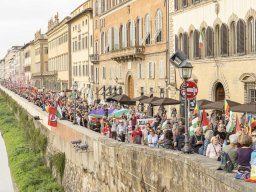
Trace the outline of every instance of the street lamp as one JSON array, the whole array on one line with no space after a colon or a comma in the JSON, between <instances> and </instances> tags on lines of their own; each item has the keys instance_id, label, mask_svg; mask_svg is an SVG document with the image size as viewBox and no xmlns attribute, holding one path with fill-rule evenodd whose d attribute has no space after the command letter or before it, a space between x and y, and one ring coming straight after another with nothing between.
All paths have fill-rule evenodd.
<instances>
[{"instance_id":1,"label":"street lamp","mask_svg":"<svg viewBox=\"0 0 256 192\"><path fill-rule=\"evenodd\" d=\"M73 92L74 96L73 94L74 98L74 105L75 103L74 115L73 124L74 124L78 123L76 121L76 101L77 95L78 85L76 81L75 81L72 87Z\"/></svg>"},{"instance_id":2,"label":"street lamp","mask_svg":"<svg viewBox=\"0 0 256 192\"><path fill-rule=\"evenodd\" d=\"M178 68L181 79L183 79L185 100L185 144L183 150L184 153L191 153L192 151L192 149L189 141L188 130L188 115L187 96L187 80L191 78L193 66L188 61L186 56L183 52L179 51L177 53L173 54L173 55L170 59L171 63L177 68Z\"/></svg>"}]
</instances>

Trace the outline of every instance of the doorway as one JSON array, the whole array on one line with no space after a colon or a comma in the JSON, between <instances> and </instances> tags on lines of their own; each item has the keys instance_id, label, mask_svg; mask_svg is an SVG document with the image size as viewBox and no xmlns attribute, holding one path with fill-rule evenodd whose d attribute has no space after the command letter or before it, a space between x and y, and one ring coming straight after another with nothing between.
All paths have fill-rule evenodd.
<instances>
[{"instance_id":1,"label":"doorway","mask_svg":"<svg viewBox=\"0 0 256 192\"><path fill-rule=\"evenodd\" d=\"M130 77L129 75L128 80L128 96L131 98L135 97L134 96L134 81L131 75Z\"/></svg>"},{"instance_id":2,"label":"doorway","mask_svg":"<svg viewBox=\"0 0 256 192\"><path fill-rule=\"evenodd\" d=\"M223 85L221 83L217 83L216 85L215 92L215 101L218 101L226 99L225 98L225 91Z\"/></svg>"}]
</instances>

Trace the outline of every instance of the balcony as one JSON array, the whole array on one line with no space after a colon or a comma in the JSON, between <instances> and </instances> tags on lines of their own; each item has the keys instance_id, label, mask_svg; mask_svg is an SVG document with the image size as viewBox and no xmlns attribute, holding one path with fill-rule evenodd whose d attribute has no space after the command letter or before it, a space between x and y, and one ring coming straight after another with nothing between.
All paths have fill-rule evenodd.
<instances>
[{"instance_id":1,"label":"balcony","mask_svg":"<svg viewBox=\"0 0 256 192\"><path fill-rule=\"evenodd\" d=\"M99 54L91 54L90 57L91 62L94 64L98 64L99 62Z\"/></svg>"},{"instance_id":2,"label":"balcony","mask_svg":"<svg viewBox=\"0 0 256 192\"><path fill-rule=\"evenodd\" d=\"M119 50L114 52L113 57L112 55L111 59L119 63L122 62L132 60L144 60L145 47L143 46L134 46L136 47L131 47Z\"/></svg>"}]
</instances>

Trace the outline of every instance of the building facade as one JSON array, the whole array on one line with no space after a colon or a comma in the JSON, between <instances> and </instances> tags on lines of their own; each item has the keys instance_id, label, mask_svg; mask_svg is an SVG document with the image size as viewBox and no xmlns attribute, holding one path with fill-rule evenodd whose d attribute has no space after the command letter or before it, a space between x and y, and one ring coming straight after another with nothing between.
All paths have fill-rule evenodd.
<instances>
[{"instance_id":1,"label":"building facade","mask_svg":"<svg viewBox=\"0 0 256 192\"><path fill-rule=\"evenodd\" d=\"M102 0L100 1L95 1L94 8L94 54L90 56L92 61L95 65L95 93L98 98L116 93L124 93L133 98L142 94L158 96L167 96L167 85L169 82L169 49L167 29L168 29L167 21L168 5L165 0L148 0L145 4L145 0L135 0L113 1ZM104 89L106 94L102 94Z\"/></svg>"},{"instance_id":2,"label":"building facade","mask_svg":"<svg viewBox=\"0 0 256 192\"><path fill-rule=\"evenodd\" d=\"M48 42L47 37L46 35L41 33L41 30L40 30L35 33L34 45L35 49L35 57L34 59L35 61L33 66L31 66L32 84L36 86L37 88L41 88L46 85L44 85L48 76Z\"/></svg>"},{"instance_id":3,"label":"building facade","mask_svg":"<svg viewBox=\"0 0 256 192\"><path fill-rule=\"evenodd\" d=\"M31 66L35 65L34 64L35 55L34 42L34 41L32 41L28 43L23 46L22 48L24 55L24 66L25 82L27 84L31 84L32 86L31 77Z\"/></svg>"},{"instance_id":4,"label":"building facade","mask_svg":"<svg viewBox=\"0 0 256 192\"><path fill-rule=\"evenodd\" d=\"M71 19L67 22L70 26L71 36L71 59L72 81L78 83L78 89L84 97L88 97L89 92L91 92L91 86L93 86L94 70L94 65L91 63L89 55L93 54L93 10L92 1L90 0L84 3L75 9L71 14ZM90 95L92 98L92 93Z\"/></svg>"},{"instance_id":5,"label":"building facade","mask_svg":"<svg viewBox=\"0 0 256 192\"><path fill-rule=\"evenodd\" d=\"M5 75L5 61L6 60L2 59L0 61L0 79L3 80L6 78L4 77Z\"/></svg>"},{"instance_id":6,"label":"building facade","mask_svg":"<svg viewBox=\"0 0 256 192\"><path fill-rule=\"evenodd\" d=\"M46 80L45 85L47 89L54 90L58 91L63 90L70 88L72 83L71 70L71 58L70 52L71 54L70 43L70 28L66 21L69 21L70 17L66 17L61 21L60 21L57 13L48 23L48 31L46 34L48 38L48 75Z\"/></svg>"},{"instance_id":7,"label":"building facade","mask_svg":"<svg viewBox=\"0 0 256 192\"><path fill-rule=\"evenodd\" d=\"M210 0L175 0L173 5L175 9L170 15L173 19L173 31L175 35L172 37L171 41L175 42L175 50L181 50L186 53L193 66L193 71L192 80L197 82L199 89L197 99L209 99L213 101L221 100L225 98L244 103L256 101L256 61L255 57L256 51L256 13L255 9L256 5L256 1L245 1L233 0L219 0L214 1ZM178 85L181 83L179 76L177 76ZM202 46L198 45L202 42Z\"/></svg>"}]
</instances>

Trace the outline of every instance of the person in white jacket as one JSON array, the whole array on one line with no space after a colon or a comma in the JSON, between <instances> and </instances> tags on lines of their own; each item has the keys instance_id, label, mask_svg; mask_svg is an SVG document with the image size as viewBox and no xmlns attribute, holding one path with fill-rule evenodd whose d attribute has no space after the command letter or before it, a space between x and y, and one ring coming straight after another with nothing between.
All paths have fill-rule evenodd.
<instances>
[{"instance_id":1,"label":"person in white jacket","mask_svg":"<svg viewBox=\"0 0 256 192\"><path fill-rule=\"evenodd\" d=\"M211 138L211 143L207 146L206 155L208 157L212 159L214 159L218 160L219 156L220 158L221 152L221 144L220 146L218 138L214 136L214 137Z\"/></svg>"}]
</instances>

